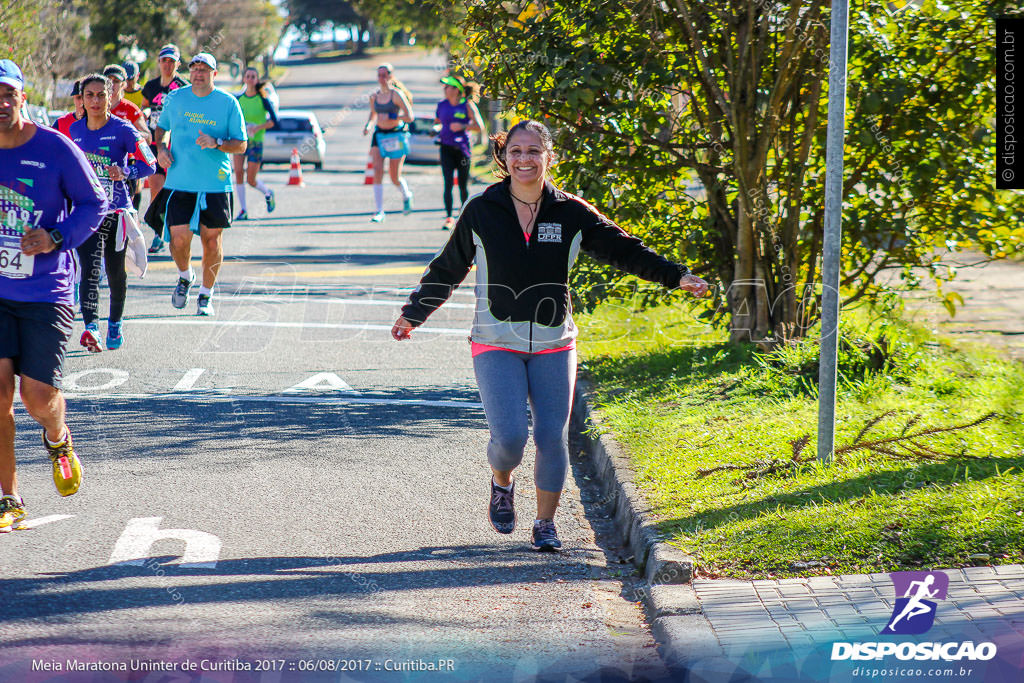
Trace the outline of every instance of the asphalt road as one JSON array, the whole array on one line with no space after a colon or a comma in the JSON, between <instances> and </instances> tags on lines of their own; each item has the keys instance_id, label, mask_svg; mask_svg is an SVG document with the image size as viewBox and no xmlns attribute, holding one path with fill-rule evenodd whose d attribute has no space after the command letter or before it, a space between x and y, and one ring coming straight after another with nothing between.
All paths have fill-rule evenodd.
<instances>
[{"instance_id":1,"label":"asphalt road","mask_svg":"<svg viewBox=\"0 0 1024 683\"><path fill-rule=\"evenodd\" d=\"M360 135L378 59L294 67L279 88L282 106L314 109L327 131L328 155L323 173L305 169L303 188L286 186L287 167L271 167L262 177L277 191L278 211L268 216L255 191L249 197L251 220L228 231L214 319L194 317L194 297L182 312L169 305L175 274L168 256L156 257L145 280L130 281L124 348L90 355L77 345L82 326L77 323L66 368L70 423L85 472L81 492L65 500L56 495L36 424L16 405L20 489L29 509L29 527L0 537L0 680L184 680L307 680L312 666L324 680L574 680L589 676L658 677L665 675L634 597L629 572L577 459L557 519L566 550L557 556L530 551L532 453L523 466L517 504L523 528L509 538L492 532L485 517L489 477L485 454L487 431L475 386L466 335L472 312L471 287L464 288L408 342L397 344L387 334L403 299L431 256L443 243L440 177L436 165L409 168L417 211L403 217L398 190L386 187L387 221L371 224L372 194L362 181L368 139ZM441 95L439 58L405 52L390 59L416 97L416 109L429 113ZM141 673L70 674L69 661L142 664ZM145 667L177 671L166 679Z\"/></svg>"}]
</instances>

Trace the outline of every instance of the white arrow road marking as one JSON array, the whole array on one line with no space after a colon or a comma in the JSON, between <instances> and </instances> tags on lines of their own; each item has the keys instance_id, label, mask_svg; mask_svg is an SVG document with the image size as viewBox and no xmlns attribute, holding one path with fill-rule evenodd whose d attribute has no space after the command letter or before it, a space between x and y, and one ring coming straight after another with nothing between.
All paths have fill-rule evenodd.
<instances>
[{"instance_id":1,"label":"white arrow road marking","mask_svg":"<svg viewBox=\"0 0 1024 683\"><path fill-rule=\"evenodd\" d=\"M72 518L75 516L73 515L66 515L59 514L55 515L51 515L25 521L21 524L26 528L37 528L40 526L50 523Z\"/></svg>"},{"instance_id":2,"label":"white arrow road marking","mask_svg":"<svg viewBox=\"0 0 1024 683\"><path fill-rule=\"evenodd\" d=\"M199 378L206 370L202 368L193 368L188 371L185 374L171 390L172 391L190 391L194 386L196 382Z\"/></svg>"},{"instance_id":3,"label":"white arrow road marking","mask_svg":"<svg viewBox=\"0 0 1024 683\"><path fill-rule=\"evenodd\" d=\"M151 557L150 548L157 541L167 539L175 539L185 542L185 551L178 566L192 568L215 568L219 557L221 542L217 536L206 532L188 529L159 529L160 517L142 517L129 520L127 527L116 543L108 563L141 566Z\"/></svg>"},{"instance_id":4,"label":"white arrow road marking","mask_svg":"<svg viewBox=\"0 0 1024 683\"><path fill-rule=\"evenodd\" d=\"M298 393L310 391L322 391L326 390L343 392L348 393L358 393L350 385L340 378L337 374L329 372L318 373L287 389L282 393Z\"/></svg>"}]
</instances>

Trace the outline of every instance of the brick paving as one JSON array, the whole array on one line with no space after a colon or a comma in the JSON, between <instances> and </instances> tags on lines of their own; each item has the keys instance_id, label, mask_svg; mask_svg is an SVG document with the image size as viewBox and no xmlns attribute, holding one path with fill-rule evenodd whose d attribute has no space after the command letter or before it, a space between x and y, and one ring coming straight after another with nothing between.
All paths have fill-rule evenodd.
<instances>
[{"instance_id":1,"label":"brick paving","mask_svg":"<svg viewBox=\"0 0 1024 683\"><path fill-rule=\"evenodd\" d=\"M809 578L746 581L726 580L694 580L693 586L703 612L720 644L724 648L749 642L753 636L762 641L785 643L791 646L805 646L821 640L862 637L876 634L884 628L893 609L894 589L888 574L814 576ZM1024 640L1024 565L1005 565L997 567L973 567L962 569L943 570L950 578L947 599L938 601L935 623L928 636L983 641L995 634L1005 635L1012 632Z\"/></svg>"}]
</instances>

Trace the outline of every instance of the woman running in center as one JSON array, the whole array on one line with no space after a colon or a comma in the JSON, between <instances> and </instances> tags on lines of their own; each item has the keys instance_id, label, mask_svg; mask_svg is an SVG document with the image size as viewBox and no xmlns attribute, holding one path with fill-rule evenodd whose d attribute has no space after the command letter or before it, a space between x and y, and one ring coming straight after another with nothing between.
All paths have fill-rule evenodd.
<instances>
[{"instance_id":1,"label":"woman running in center","mask_svg":"<svg viewBox=\"0 0 1024 683\"><path fill-rule=\"evenodd\" d=\"M126 246L118 247L118 229L121 212L132 209L130 190L126 181L141 179L155 173L156 160L147 144L133 125L110 113L111 84L105 76L94 74L81 79L81 90L86 117L71 124L68 135L82 150L93 167L110 200L109 209L95 233L76 250L82 265L80 303L85 329L79 343L90 352L100 352L98 317L102 261L105 266L110 295L110 301L106 340L106 348L113 351L123 345L121 326L127 291L127 276L125 268Z\"/></svg>"},{"instance_id":2,"label":"woman running in center","mask_svg":"<svg viewBox=\"0 0 1024 683\"><path fill-rule=\"evenodd\" d=\"M412 97L408 90L393 75L394 68L386 62L377 68L377 77L380 88L371 98L368 119L363 130L364 136L374 127L371 142L371 152L373 167L373 188L376 211L371 220L375 222L383 222L385 215L383 207L383 187L384 159L380 149L379 135L391 133L405 133L413 119L411 104ZM403 196L403 213L407 214L411 212L413 203L413 195L401 173L404 156L389 159L389 173L392 183L399 188Z\"/></svg>"},{"instance_id":3,"label":"woman running in center","mask_svg":"<svg viewBox=\"0 0 1024 683\"><path fill-rule=\"evenodd\" d=\"M682 265L668 261L631 236L582 199L556 188L549 180L549 171L556 160L551 134L541 122L519 122L508 132L492 136L494 158L503 179L467 201L446 245L433 260L391 330L396 341L405 339L446 301L476 263L476 311L470 337L474 369L490 432L487 454L492 472L488 516L492 527L501 534L512 534L516 525L513 471L521 462L528 436L526 405L530 402L537 455L534 476L537 498L537 515L532 526L532 545L537 550L556 550L562 547L553 521L568 470L568 426L576 373L576 327L571 317L569 270L580 250L638 277L703 296L709 285Z\"/></svg>"}]
</instances>

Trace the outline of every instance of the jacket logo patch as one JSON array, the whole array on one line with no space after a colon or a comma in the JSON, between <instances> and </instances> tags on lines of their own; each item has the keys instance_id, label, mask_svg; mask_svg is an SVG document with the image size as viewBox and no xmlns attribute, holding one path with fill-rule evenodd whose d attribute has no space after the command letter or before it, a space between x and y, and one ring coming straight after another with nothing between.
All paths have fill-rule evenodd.
<instances>
[{"instance_id":1,"label":"jacket logo patch","mask_svg":"<svg viewBox=\"0 0 1024 683\"><path fill-rule=\"evenodd\" d=\"M537 225L538 233L538 242L562 243L562 227L560 223L540 223Z\"/></svg>"}]
</instances>

